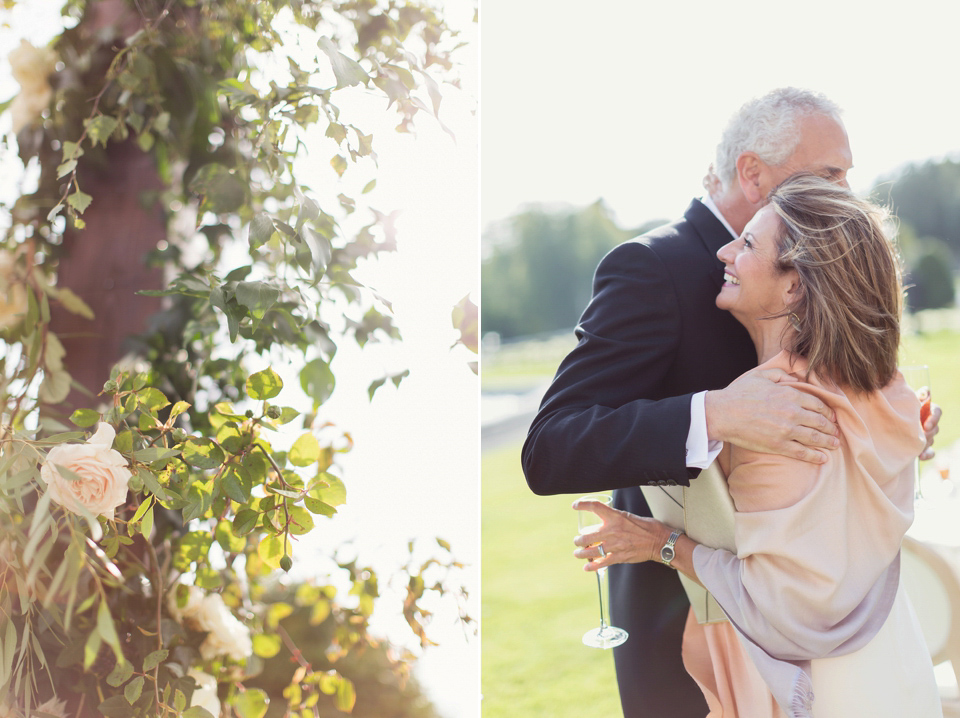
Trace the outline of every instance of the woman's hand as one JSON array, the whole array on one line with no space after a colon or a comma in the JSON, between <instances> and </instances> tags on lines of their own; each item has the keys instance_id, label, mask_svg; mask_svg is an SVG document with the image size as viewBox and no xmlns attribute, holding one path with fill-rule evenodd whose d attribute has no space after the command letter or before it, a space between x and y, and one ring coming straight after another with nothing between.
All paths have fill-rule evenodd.
<instances>
[{"instance_id":1,"label":"woman's hand","mask_svg":"<svg viewBox=\"0 0 960 718\"><path fill-rule=\"evenodd\" d=\"M659 552L668 539L671 532L669 527L655 519L637 516L625 511L614 509L596 501L578 500L573 503L574 510L590 510L603 520L603 525L598 531L579 535L573 541L579 548L573 552L575 557L590 560L584 567L586 571L594 571L618 563L637 563L659 559Z\"/></svg>"}]
</instances>

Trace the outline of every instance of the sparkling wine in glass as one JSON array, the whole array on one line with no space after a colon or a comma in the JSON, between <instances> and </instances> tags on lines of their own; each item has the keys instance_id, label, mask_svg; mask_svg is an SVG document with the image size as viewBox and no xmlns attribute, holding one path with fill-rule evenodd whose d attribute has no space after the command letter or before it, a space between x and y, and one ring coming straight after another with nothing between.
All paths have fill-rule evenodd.
<instances>
[{"instance_id":1,"label":"sparkling wine in glass","mask_svg":"<svg viewBox=\"0 0 960 718\"><path fill-rule=\"evenodd\" d=\"M585 633L582 640L585 645L600 648L612 648L621 644L627 640L628 634L624 630L610 625L606 623L604 588L606 584L606 568L602 568L596 571L600 606L600 626ZM597 531L604 525L602 520L596 513L583 509L577 510L580 534L589 534ZM581 501L591 500L600 502L608 506L613 502L609 494L595 494L582 497Z\"/></svg>"},{"instance_id":2,"label":"sparkling wine in glass","mask_svg":"<svg viewBox=\"0 0 960 718\"><path fill-rule=\"evenodd\" d=\"M913 389L921 403L921 411L920 415L921 425L930 416L932 399L931 395L929 367L924 365L898 367L909 387ZM915 500L920 501L923 497L920 485L919 457L915 462Z\"/></svg>"}]
</instances>

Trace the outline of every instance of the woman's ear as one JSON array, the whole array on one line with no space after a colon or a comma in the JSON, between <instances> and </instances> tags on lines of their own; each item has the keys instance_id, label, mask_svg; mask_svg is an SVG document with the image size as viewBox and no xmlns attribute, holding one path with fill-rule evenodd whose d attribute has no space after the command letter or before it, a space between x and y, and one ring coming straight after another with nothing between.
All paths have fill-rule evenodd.
<instances>
[{"instance_id":1,"label":"woman's ear","mask_svg":"<svg viewBox=\"0 0 960 718\"><path fill-rule=\"evenodd\" d=\"M783 297L784 305L788 307L797 306L801 301L804 295L804 289L799 277L799 275L795 269L791 268L784 273L783 278Z\"/></svg>"},{"instance_id":2,"label":"woman's ear","mask_svg":"<svg viewBox=\"0 0 960 718\"><path fill-rule=\"evenodd\" d=\"M761 188L761 180L765 164L754 152L744 152L737 159L736 165L737 177L743 195L751 204L759 205L765 198Z\"/></svg>"}]
</instances>

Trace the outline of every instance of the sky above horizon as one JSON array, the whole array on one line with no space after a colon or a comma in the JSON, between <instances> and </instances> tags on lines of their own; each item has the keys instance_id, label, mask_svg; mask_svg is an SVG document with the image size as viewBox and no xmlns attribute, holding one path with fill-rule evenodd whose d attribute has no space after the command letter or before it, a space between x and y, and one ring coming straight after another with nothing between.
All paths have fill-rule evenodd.
<instances>
[{"instance_id":1,"label":"sky above horizon","mask_svg":"<svg viewBox=\"0 0 960 718\"><path fill-rule=\"evenodd\" d=\"M622 226L636 226L649 219L677 217L702 189L701 182L727 119L747 100L777 87L791 85L823 92L841 106L854 157L849 183L859 193L908 163L960 155L960 93L956 93L956 35L960 22L960 3L926 0L904 4L811 2L783 7L758 1L661 3L608 0L585 8L572 0L528 0L522 3L484 0L482 10L481 230L513 214L525 203L587 205L602 197Z\"/></svg>"}]
</instances>

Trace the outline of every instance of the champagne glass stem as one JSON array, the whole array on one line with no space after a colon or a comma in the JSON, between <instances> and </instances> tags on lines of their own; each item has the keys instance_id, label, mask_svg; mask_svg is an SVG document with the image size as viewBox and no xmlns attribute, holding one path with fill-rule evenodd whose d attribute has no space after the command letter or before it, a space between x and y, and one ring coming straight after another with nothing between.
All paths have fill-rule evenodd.
<instances>
[{"instance_id":1,"label":"champagne glass stem","mask_svg":"<svg viewBox=\"0 0 960 718\"><path fill-rule=\"evenodd\" d=\"M598 591L599 597L601 621L600 632L603 633L606 628L606 623L604 613L604 606L601 574L601 570L597 570Z\"/></svg>"}]
</instances>

